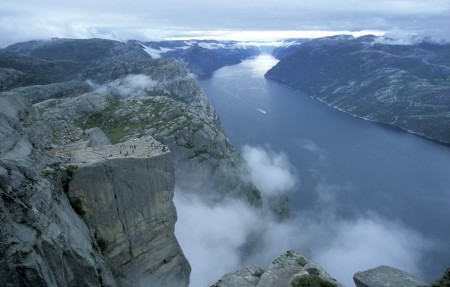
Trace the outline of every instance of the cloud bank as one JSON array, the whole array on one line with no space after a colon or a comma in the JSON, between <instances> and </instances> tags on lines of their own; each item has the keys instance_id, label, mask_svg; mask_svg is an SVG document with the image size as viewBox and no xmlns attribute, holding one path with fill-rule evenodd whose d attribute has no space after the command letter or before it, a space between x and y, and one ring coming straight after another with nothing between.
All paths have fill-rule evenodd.
<instances>
[{"instance_id":1,"label":"cloud bank","mask_svg":"<svg viewBox=\"0 0 450 287\"><path fill-rule=\"evenodd\" d=\"M287 250L294 250L305 255L323 267L334 277L347 286L353 286L352 276L356 272L383 264L397 267L420 276L420 265L423 252L431 246L427 240L398 221L392 221L369 212L349 218L339 217L336 211L333 193L337 192L339 187L320 183L315 190L321 194L317 206L308 211L300 211L290 220L279 222L263 210L252 207L243 202L230 199L214 204L204 200L198 195L176 188L174 201L178 211L178 221L176 225L176 235L192 267L191 286L206 286L213 283L226 273L236 271L249 264L255 264L265 268L274 259ZM290 188L295 181L288 158L283 154L274 152L267 148L246 146L244 152L254 175L264 175L264 179L252 176L260 186L264 182L271 187L270 180L279 184L267 190Z\"/></svg>"},{"instance_id":2,"label":"cloud bank","mask_svg":"<svg viewBox=\"0 0 450 287\"><path fill-rule=\"evenodd\" d=\"M249 31L261 32L268 31L343 31L353 32L366 30L387 31L394 29L422 34L430 34L448 39L450 34L450 7L447 0L383 0L379 1L341 0L337 6L335 1L328 0L306 1L284 0L274 1L265 0L257 1L245 1L231 0L222 2L201 0L145 1L141 0L121 1L109 1L107 5L102 2L95 2L84 0L59 2L55 0L41 0L38 4L32 1L5 1L0 9L0 47L20 41L41 38L59 37L80 38L98 37L121 40L129 39L152 40L176 36L199 36L199 32L204 31L214 37L214 31L244 32Z\"/></svg>"},{"instance_id":3,"label":"cloud bank","mask_svg":"<svg viewBox=\"0 0 450 287\"><path fill-rule=\"evenodd\" d=\"M145 75L138 74L136 75L129 75L125 77L116 80L108 83L104 85L99 85L91 81L88 81L89 85L97 92L109 93L120 97L125 98L132 96L145 96L147 92L151 92L157 86L158 82Z\"/></svg>"},{"instance_id":4,"label":"cloud bank","mask_svg":"<svg viewBox=\"0 0 450 287\"><path fill-rule=\"evenodd\" d=\"M244 146L242 152L244 158L251 168L250 171L250 179L261 192L266 195L275 195L275 194L291 190L295 185L297 181L294 175L294 168L289 162L285 154L281 153L275 153L267 149L264 149L260 147L256 147Z\"/></svg>"}]
</instances>

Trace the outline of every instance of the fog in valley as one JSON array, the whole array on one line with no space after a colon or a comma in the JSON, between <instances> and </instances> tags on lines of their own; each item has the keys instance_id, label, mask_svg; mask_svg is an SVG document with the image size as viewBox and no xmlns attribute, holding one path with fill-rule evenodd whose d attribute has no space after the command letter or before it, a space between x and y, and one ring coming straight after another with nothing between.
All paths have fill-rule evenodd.
<instances>
[{"instance_id":1,"label":"fog in valley","mask_svg":"<svg viewBox=\"0 0 450 287\"><path fill-rule=\"evenodd\" d=\"M176 235L192 267L191 286L206 286L213 283L226 273L236 271L251 263L265 269L271 261L287 250L293 250L301 253L324 268L335 278L347 286L353 286L352 276L357 271L368 269L384 264L394 266L421 276L420 266L422 251L432 244L425 238L404 226L401 222L388 220L375 213L365 213L346 221L335 214L336 203L333 199L333 194L340 188L323 183L317 186L316 192L320 197L313 211L294 213L291 219L280 222L264 209L255 208L241 201L230 199L214 204L202 198L199 194L176 189L174 202L177 208L178 218L176 226ZM251 171L251 179L264 195L270 195L276 192L289 192L294 185L301 185L301 179L285 154L274 151L268 147L256 147L246 146L241 152L250 165Z\"/></svg>"}]
</instances>

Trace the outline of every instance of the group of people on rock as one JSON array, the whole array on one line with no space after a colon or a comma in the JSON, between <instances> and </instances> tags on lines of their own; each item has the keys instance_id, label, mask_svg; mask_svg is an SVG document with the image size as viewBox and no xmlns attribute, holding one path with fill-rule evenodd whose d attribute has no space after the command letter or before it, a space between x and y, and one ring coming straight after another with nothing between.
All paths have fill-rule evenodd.
<instances>
[{"instance_id":1,"label":"group of people on rock","mask_svg":"<svg viewBox=\"0 0 450 287\"><path fill-rule=\"evenodd\" d=\"M137 145L128 145L128 147L124 146L126 145L122 143L120 144L121 150L120 148L119 153L120 155L124 154L126 158L129 154L129 151L127 150L124 151L124 153L122 153L122 148L127 149L125 148L129 148L133 154L137 148ZM157 144L151 143L151 145L147 148L152 148L152 150L158 150L160 147L162 151L162 152L166 152L169 150L167 146L161 144ZM146 153L143 157L148 158L148 156ZM111 157L114 155L110 154L107 156ZM137 141L137 139L134 140ZM148 140L147 141L148 143Z\"/></svg>"}]
</instances>

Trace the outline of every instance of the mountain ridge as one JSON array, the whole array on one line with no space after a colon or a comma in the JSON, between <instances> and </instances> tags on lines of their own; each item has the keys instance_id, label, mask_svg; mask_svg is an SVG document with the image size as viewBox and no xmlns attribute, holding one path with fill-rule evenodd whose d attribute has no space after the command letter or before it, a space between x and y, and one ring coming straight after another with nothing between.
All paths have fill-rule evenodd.
<instances>
[{"instance_id":1,"label":"mountain ridge","mask_svg":"<svg viewBox=\"0 0 450 287\"><path fill-rule=\"evenodd\" d=\"M446 127L450 117L450 66L447 65L446 56L450 49L450 45L427 44L413 45L390 45L378 43L377 38L330 37L310 41L300 44L296 50L282 59L278 64L266 73L266 78L278 81L345 112L365 119L390 125L445 143L450 143L450 130Z\"/></svg>"}]
</instances>

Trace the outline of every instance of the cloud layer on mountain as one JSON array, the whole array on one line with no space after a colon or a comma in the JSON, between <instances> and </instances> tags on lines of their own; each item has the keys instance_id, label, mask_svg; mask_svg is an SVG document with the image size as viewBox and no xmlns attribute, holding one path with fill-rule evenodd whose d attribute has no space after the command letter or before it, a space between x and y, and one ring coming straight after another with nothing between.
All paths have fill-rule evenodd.
<instances>
[{"instance_id":1,"label":"cloud layer on mountain","mask_svg":"<svg viewBox=\"0 0 450 287\"><path fill-rule=\"evenodd\" d=\"M448 38L450 34L450 6L446 0L421 1L417 0L390 0L376 1L348 0L340 1L338 6L332 0L306 1L283 0L279 1L241 1L233 0L222 2L201 0L147 1L138 0L126 1L111 1L106 5L102 2L94 2L85 0L67 1L63 5L54 0L43 0L38 4L28 1L9 1L0 7L0 32L2 36L0 47L19 41L40 38L58 37L81 38L97 37L117 39L159 39L176 36L191 37L205 35L211 38L223 36L230 37L250 37L259 33L259 37L269 36L265 31L288 31L293 32L306 31L309 36L325 36L324 31L334 31L338 33L368 30L384 31L399 30L409 34L424 34L436 38ZM285 38L295 33L284 33Z\"/></svg>"}]
</instances>

